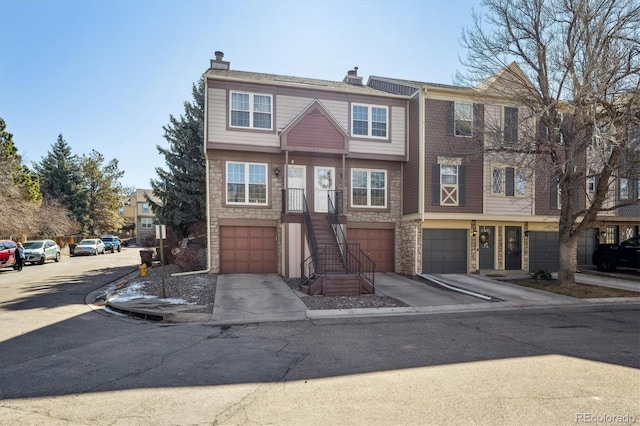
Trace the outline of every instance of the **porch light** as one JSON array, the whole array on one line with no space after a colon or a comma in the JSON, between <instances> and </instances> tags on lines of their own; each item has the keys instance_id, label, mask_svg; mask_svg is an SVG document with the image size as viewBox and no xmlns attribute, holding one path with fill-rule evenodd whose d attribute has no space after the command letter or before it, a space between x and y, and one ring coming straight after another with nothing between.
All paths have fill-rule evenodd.
<instances>
[{"instance_id":1,"label":"porch light","mask_svg":"<svg viewBox=\"0 0 640 426\"><path fill-rule=\"evenodd\" d=\"M278 177L280 172L280 171L279 167L276 167L274 171L276 177Z\"/></svg>"}]
</instances>

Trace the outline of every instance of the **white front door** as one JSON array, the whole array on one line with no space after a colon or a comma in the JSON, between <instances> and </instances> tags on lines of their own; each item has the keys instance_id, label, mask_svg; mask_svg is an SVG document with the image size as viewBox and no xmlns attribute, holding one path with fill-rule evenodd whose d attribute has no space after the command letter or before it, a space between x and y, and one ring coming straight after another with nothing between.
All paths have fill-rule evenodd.
<instances>
[{"instance_id":1,"label":"white front door","mask_svg":"<svg viewBox=\"0 0 640 426\"><path fill-rule=\"evenodd\" d=\"M287 191L288 207L288 211L299 212L303 211L303 195L305 195L306 185L306 166L302 165L287 165L287 183L289 191Z\"/></svg>"},{"instance_id":2,"label":"white front door","mask_svg":"<svg viewBox=\"0 0 640 426\"><path fill-rule=\"evenodd\" d=\"M314 212L328 212L328 203L327 198L330 192L335 190L335 167L320 167L316 166L314 169ZM332 196L333 192L331 192Z\"/></svg>"}]
</instances>

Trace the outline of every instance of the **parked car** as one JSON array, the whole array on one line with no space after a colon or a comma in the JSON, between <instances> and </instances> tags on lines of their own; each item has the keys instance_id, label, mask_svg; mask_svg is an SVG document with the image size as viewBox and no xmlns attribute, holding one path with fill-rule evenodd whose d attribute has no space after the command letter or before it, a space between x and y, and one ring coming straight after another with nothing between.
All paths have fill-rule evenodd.
<instances>
[{"instance_id":1,"label":"parked car","mask_svg":"<svg viewBox=\"0 0 640 426\"><path fill-rule=\"evenodd\" d=\"M98 239L84 239L77 244L74 249L74 256L85 255L96 255L105 253L105 245L101 239L97 238Z\"/></svg>"},{"instance_id":2,"label":"parked car","mask_svg":"<svg viewBox=\"0 0 640 426\"><path fill-rule=\"evenodd\" d=\"M119 253L121 250L121 243L119 237L111 235L105 235L100 237L100 239L104 242L105 248L107 251L111 251L111 253L113 253L117 250Z\"/></svg>"},{"instance_id":3,"label":"parked car","mask_svg":"<svg viewBox=\"0 0 640 426\"><path fill-rule=\"evenodd\" d=\"M43 264L48 260L54 260L55 262L59 262L61 258L60 248L56 242L52 240L32 240L23 242L25 258L23 262L33 264Z\"/></svg>"},{"instance_id":4,"label":"parked car","mask_svg":"<svg viewBox=\"0 0 640 426\"><path fill-rule=\"evenodd\" d=\"M598 270L606 272L614 271L618 267L633 268L640 269L640 235L626 240L618 244L598 244L593 254L592 259L593 264L597 266Z\"/></svg>"},{"instance_id":5,"label":"parked car","mask_svg":"<svg viewBox=\"0 0 640 426\"><path fill-rule=\"evenodd\" d=\"M0 268L12 268L16 269L15 262L15 251L17 246L15 242L10 240L0 240Z\"/></svg>"}]
</instances>

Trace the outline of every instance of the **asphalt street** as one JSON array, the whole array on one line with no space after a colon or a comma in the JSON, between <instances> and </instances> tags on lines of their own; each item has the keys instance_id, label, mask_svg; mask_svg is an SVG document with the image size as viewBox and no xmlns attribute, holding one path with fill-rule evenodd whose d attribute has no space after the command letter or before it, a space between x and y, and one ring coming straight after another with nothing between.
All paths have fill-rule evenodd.
<instances>
[{"instance_id":1,"label":"asphalt street","mask_svg":"<svg viewBox=\"0 0 640 426\"><path fill-rule=\"evenodd\" d=\"M69 259L24 270L33 275L0 272L0 423L9 425L36 424L287 424L296 425L356 424L379 425L416 424L547 425L578 424L588 419L640 419L640 306L634 304L421 315L402 317L322 319L219 327L205 324L157 324L114 315L84 305L85 295L138 266L137 250L91 258Z\"/></svg>"}]
</instances>

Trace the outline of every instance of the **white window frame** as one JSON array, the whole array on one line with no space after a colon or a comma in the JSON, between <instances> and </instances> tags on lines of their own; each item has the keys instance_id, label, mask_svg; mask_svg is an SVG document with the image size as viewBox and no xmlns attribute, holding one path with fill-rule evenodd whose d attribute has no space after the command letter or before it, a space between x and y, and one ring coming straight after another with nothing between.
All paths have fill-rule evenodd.
<instances>
[{"instance_id":1,"label":"white window frame","mask_svg":"<svg viewBox=\"0 0 640 426\"><path fill-rule=\"evenodd\" d=\"M273 114L274 107L273 106L273 95L271 94L236 91L229 91L229 98L228 108L229 112L229 127L239 129L249 129L265 131L269 131L273 130L273 123L274 119ZM270 123L269 127L256 127L254 121L254 114L258 113L267 114L265 111L256 111L256 101L255 103L256 96L267 97L270 99L269 104L269 109ZM241 95L245 95L249 97L249 101L248 110L240 109L233 109L233 94ZM248 126L236 125L233 124L233 111L249 112L249 122Z\"/></svg>"},{"instance_id":2,"label":"white window frame","mask_svg":"<svg viewBox=\"0 0 640 426\"><path fill-rule=\"evenodd\" d=\"M371 169L353 168L351 171L351 207L356 208L370 208L383 209L387 208L388 190L388 175L387 170L379 169ZM371 173L384 173L384 188L371 188ZM366 189L367 195L367 201L366 205L360 204L354 204L354 189ZM372 205L372 191L375 190L384 189L384 205ZM366 173L366 187L355 187L354 182L354 172Z\"/></svg>"},{"instance_id":3,"label":"white window frame","mask_svg":"<svg viewBox=\"0 0 640 426\"><path fill-rule=\"evenodd\" d=\"M587 189L589 193L591 193L595 192L596 186L596 181L595 176L591 176L587 178Z\"/></svg>"},{"instance_id":4,"label":"white window frame","mask_svg":"<svg viewBox=\"0 0 640 426\"><path fill-rule=\"evenodd\" d=\"M267 206L269 202L269 195L268 172L269 168L267 163L246 162L228 161L225 164L225 201L227 205ZM251 166L258 166L264 168L264 175L265 197L264 202L251 202L250 199L251 171ZM229 201L229 183L238 184L244 184L244 201L239 202L237 201ZM244 171L243 182L231 182L229 175L229 166L234 164L243 165L244 167Z\"/></svg>"},{"instance_id":5,"label":"white window frame","mask_svg":"<svg viewBox=\"0 0 640 426\"><path fill-rule=\"evenodd\" d=\"M444 206L459 206L460 200L460 174L461 158L449 157L437 157L437 163L439 166L439 205ZM454 176L455 183L445 183L443 176Z\"/></svg>"},{"instance_id":6,"label":"white window frame","mask_svg":"<svg viewBox=\"0 0 640 426\"><path fill-rule=\"evenodd\" d=\"M630 198L630 179L626 178L620 178L619 193L619 199L622 200L629 200Z\"/></svg>"},{"instance_id":7,"label":"white window frame","mask_svg":"<svg viewBox=\"0 0 640 426\"><path fill-rule=\"evenodd\" d=\"M141 208L142 213L148 213L150 212L150 208L149 203L142 203Z\"/></svg>"},{"instance_id":8,"label":"white window frame","mask_svg":"<svg viewBox=\"0 0 640 426\"><path fill-rule=\"evenodd\" d=\"M384 140L389 140L389 128L390 116L389 112L390 108L388 106L357 103L351 103L351 133L352 137L361 138L366 138ZM385 110L385 136L377 136L373 135L373 123L382 123L379 121L374 121L373 116L373 108ZM367 112L367 134L356 134L354 124L356 121L360 121L364 122L364 120L356 120L354 110L357 107L366 108Z\"/></svg>"},{"instance_id":9,"label":"white window frame","mask_svg":"<svg viewBox=\"0 0 640 426\"><path fill-rule=\"evenodd\" d=\"M458 102L454 102L454 115L453 119L454 123L454 135L458 137L464 137L468 138L473 137L473 128L474 116L473 105L472 103ZM459 133L457 122L469 122L468 133L470 134L465 134ZM465 114L465 111L458 111L458 107L462 108L463 106L469 108L470 116L470 120L463 119L459 119L458 117ZM459 131L462 132L462 130Z\"/></svg>"},{"instance_id":10,"label":"white window frame","mask_svg":"<svg viewBox=\"0 0 640 426\"><path fill-rule=\"evenodd\" d=\"M527 194L527 176L526 171L522 169L514 168L514 197L525 197ZM519 191L519 183L524 184L524 191Z\"/></svg>"},{"instance_id":11,"label":"white window frame","mask_svg":"<svg viewBox=\"0 0 640 426\"><path fill-rule=\"evenodd\" d=\"M498 196L518 198L522 198L527 196L528 187L526 170L510 166L500 165L492 165L491 170L491 196ZM514 195L506 195L507 183L506 181L507 177L506 168L513 168L514 171L513 176L513 187ZM495 172L499 172L501 181L500 188L500 192L496 192L496 186L494 182L495 176ZM524 184L524 191L520 191L522 184Z\"/></svg>"},{"instance_id":12,"label":"white window frame","mask_svg":"<svg viewBox=\"0 0 640 426\"><path fill-rule=\"evenodd\" d=\"M145 217L141 218L141 224L140 224L142 229L151 229L153 226L153 219L151 218L143 218Z\"/></svg>"}]
</instances>

